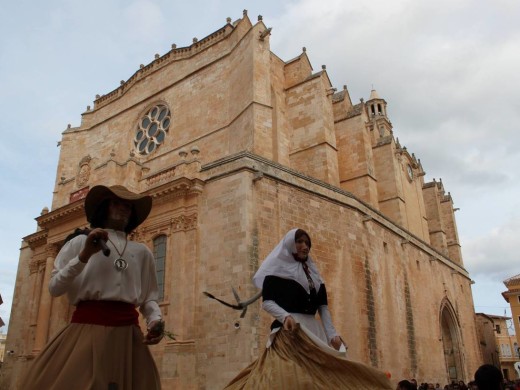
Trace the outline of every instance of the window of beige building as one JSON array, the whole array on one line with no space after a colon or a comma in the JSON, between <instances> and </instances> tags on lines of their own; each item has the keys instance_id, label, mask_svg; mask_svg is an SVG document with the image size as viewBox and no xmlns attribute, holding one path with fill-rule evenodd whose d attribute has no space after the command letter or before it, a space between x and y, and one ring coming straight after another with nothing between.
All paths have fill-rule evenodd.
<instances>
[{"instance_id":1,"label":"window of beige building","mask_svg":"<svg viewBox=\"0 0 520 390\"><path fill-rule=\"evenodd\" d=\"M512 355L511 348L509 344L501 344L501 355L504 357L512 357Z\"/></svg>"}]
</instances>

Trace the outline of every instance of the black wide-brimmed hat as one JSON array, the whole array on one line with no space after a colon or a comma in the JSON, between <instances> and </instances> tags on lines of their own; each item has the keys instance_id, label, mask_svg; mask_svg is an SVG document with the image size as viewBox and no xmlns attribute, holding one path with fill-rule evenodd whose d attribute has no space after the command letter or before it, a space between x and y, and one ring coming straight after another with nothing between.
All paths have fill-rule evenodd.
<instances>
[{"instance_id":1,"label":"black wide-brimmed hat","mask_svg":"<svg viewBox=\"0 0 520 390\"><path fill-rule=\"evenodd\" d=\"M129 201L132 205L134 216L130 221L126 229L127 233L133 230L138 226L146 219L150 212L152 207L152 196L133 193L123 186L119 185L110 186L96 185L88 193L85 200L85 213L88 221L92 223L92 219L101 203L107 199L113 198L115 197L124 200Z\"/></svg>"}]
</instances>

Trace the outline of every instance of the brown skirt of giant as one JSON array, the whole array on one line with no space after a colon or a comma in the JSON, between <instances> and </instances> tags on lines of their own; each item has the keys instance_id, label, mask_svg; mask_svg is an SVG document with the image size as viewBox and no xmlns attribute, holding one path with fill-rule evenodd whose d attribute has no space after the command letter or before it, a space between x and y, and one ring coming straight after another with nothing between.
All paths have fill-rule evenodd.
<instances>
[{"instance_id":1,"label":"brown skirt of giant","mask_svg":"<svg viewBox=\"0 0 520 390\"><path fill-rule=\"evenodd\" d=\"M294 332L282 330L278 331L270 347L265 349L260 357L241 372L227 385L226 390L250 389L251 390L270 389L298 390L302 389L323 390L339 389L356 390L392 390L393 388L388 378L383 372L358 362L351 361L317 346L305 332L299 327Z\"/></svg>"},{"instance_id":2,"label":"brown skirt of giant","mask_svg":"<svg viewBox=\"0 0 520 390\"><path fill-rule=\"evenodd\" d=\"M113 389L122 390L159 390L161 385L158 371L147 345L143 344L143 332L135 325L114 327L97 325L72 323L67 326L51 340L34 361L19 390L70 390L99 390Z\"/></svg>"}]
</instances>

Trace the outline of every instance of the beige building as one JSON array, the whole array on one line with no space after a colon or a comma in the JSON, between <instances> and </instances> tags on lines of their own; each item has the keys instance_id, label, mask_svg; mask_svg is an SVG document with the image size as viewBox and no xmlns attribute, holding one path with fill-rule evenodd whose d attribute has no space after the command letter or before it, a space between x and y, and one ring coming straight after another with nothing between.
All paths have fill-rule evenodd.
<instances>
[{"instance_id":1,"label":"beige building","mask_svg":"<svg viewBox=\"0 0 520 390\"><path fill-rule=\"evenodd\" d=\"M5 324L2 318L0 316L0 328L4 326ZM3 303L3 300L1 294L0 295L0 305L4 304Z\"/></svg>"},{"instance_id":2,"label":"beige building","mask_svg":"<svg viewBox=\"0 0 520 390\"><path fill-rule=\"evenodd\" d=\"M132 236L154 249L163 296L161 303L168 329L178 335L176 341L165 340L152 348L165 389L220 389L262 351L271 320L256 301L244 316L203 296L204 290L231 301L233 285L244 299L257 293L250 281L259 264L289 229L299 226L311 233L313 252L326 283L334 323L349 345L349 357L391 373L393 379L409 378L444 383L452 379L470 380L481 362L469 276L463 264L451 196L440 182L425 183L422 163L395 139L386 101L373 90L368 100L352 103L347 88L335 91L324 68L314 72L306 51L285 62L270 50L268 29L262 20L252 23L245 12L242 18L185 47L175 48L141 68L112 92L96 97L93 107L86 108L79 127L70 127L63 132L52 207L37 218L39 229L23 239L8 338L8 349L16 351L4 364L1 381L3 388L14 388L43 347L69 320L72 310L65 297L51 298L46 289L55 257L65 237L76 227L86 225L82 201L89 188L97 184L123 184L133 191L150 194L155 202L151 215Z\"/></svg>"},{"instance_id":3,"label":"beige building","mask_svg":"<svg viewBox=\"0 0 520 390\"><path fill-rule=\"evenodd\" d=\"M6 334L0 333L0 369L1 369L6 351Z\"/></svg>"},{"instance_id":4,"label":"beige building","mask_svg":"<svg viewBox=\"0 0 520 390\"><path fill-rule=\"evenodd\" d=\"M477 326L484 364L491 364L501 369L506 379L511 380L520 379L514 367L515 363L520 362L520 358L517 339L512 328L510 317L493 315L480 313L477 313Z\"/></svg>"},{"instance_id":5,"label":"beige building","mask_svg":"<svg viewBox=\"0 0 520 390\"><path fill-rule=\"evenodd\" d=\"M495 325L496 316L480 313L476 313L477 323L477 329L483 364L490 364L500 368L499 351L496 336L501 333L500 323ZM500 331L500 333L496 331Z\"/></svg>"},{"instance_id":6,"label":"beige building","mask_svg":"<svg viewBox=\"0 0 520 390\"><path fill-rule=\"evenodd\" d=\"M504 280L504 284L509 289L501 294L509 304L511 308L512 320L515 332L517 335L520 334L520 274Z\"/></svg>"},{"instance_id":7,"label":"beige building","mask_svg":"<svg viewBox=\"0 0 520 390\"><path fill-rule=\"evenodd\" d=\"M504 339L504 349L501 351L502 355L511 366L515 363L520 361L520 348L519 350L520 342L518 336L520 333L520 274L504 280L504 283L508 290L502 293L502 295L509 304L511 309L511 319L514 330L514 335L510 337L509 345L508 346ZM509 372L513 375L509 378L520 379L520 375L513 369L509 369Z\"/></svg>"}]
</instances>

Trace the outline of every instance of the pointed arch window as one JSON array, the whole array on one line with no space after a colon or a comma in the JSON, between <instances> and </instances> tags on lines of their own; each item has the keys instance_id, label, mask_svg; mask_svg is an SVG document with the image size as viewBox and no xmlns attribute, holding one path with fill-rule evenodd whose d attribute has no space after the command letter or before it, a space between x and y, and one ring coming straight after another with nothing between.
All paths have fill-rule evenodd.
<instances>
[{"instance_id":1,"label":"pointed arch window","mask_svg":"<svg viewBox=\"0 0 520 390\"><path fill-rule=\"evenodd\" d=\"M166 253L166 249L167 239L166 235L161 235L156 237L153 241L154 255L156 263L156 271L157 279L159 294L159 301L164 301L165 281L165 273Z\"/></svg>"}]
</instances>

